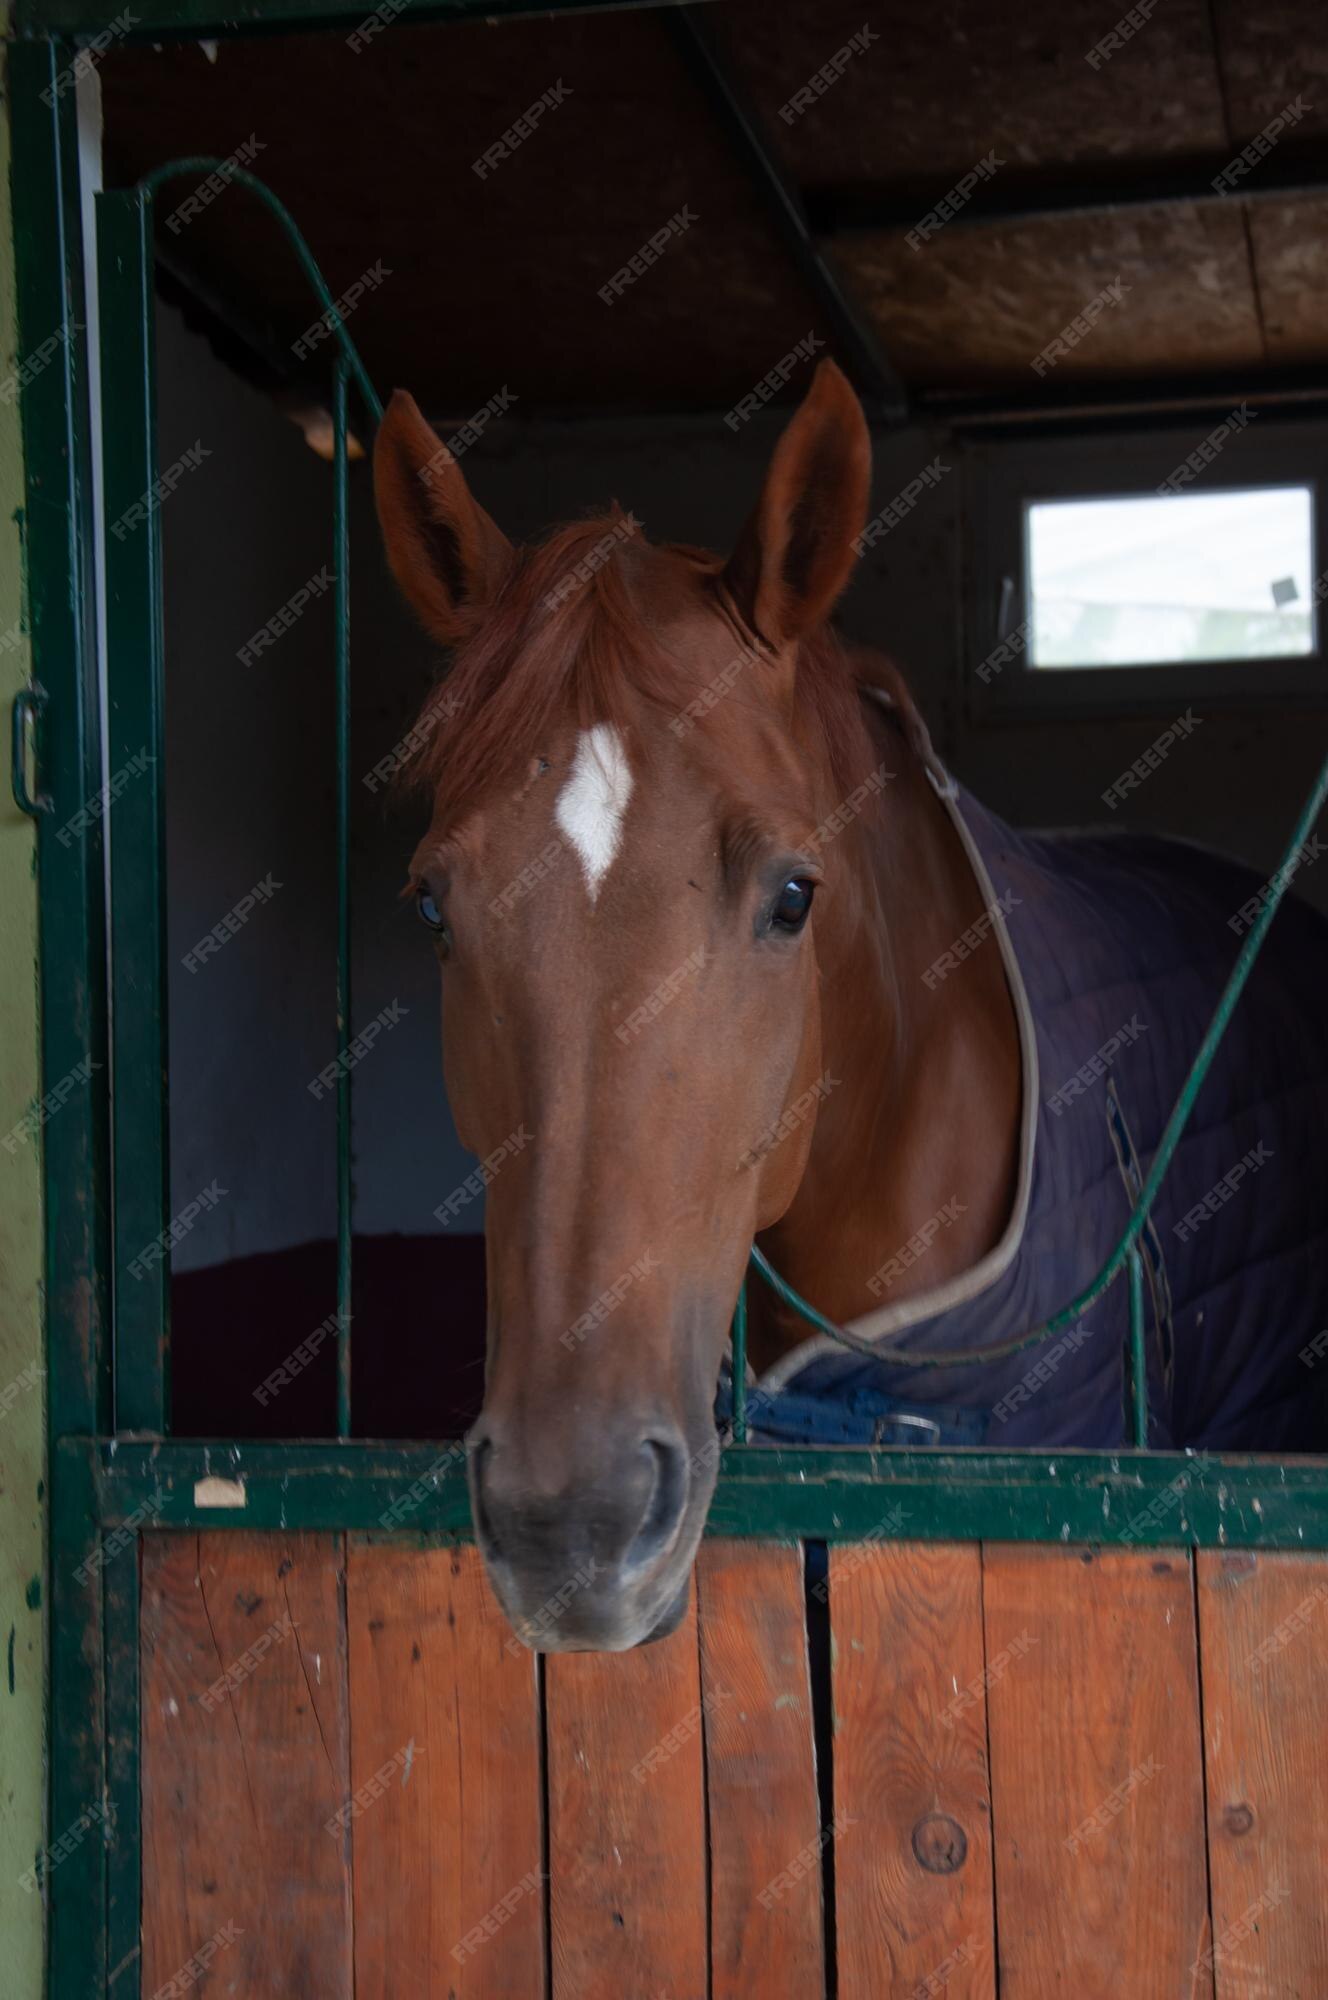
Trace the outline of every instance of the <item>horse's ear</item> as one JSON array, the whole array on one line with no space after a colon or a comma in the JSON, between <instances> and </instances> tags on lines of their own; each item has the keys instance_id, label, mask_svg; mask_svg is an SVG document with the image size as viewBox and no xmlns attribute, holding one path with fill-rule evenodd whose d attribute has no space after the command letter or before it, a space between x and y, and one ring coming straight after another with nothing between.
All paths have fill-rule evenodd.
<instances>
[{"instance_id":1,"label":"horse's ear","mask_svg":"<svg viewBox=\"0 0 1328 2000\"><path fill-rule=\"evenodd\" d=\"M805 399L778 441L758 503L725 570L725 583L744 618L766 642L777 646L812 629L827 617L852 572L869 499L871 451L866 422L857 396L835 362L821 361Z\"/></svg>"},{"instance_id":2,"label":"horse's ear","mask_svg":"<svg viewBox=\"0 0 1328 2000\"><path fill-rule=\"evenodd\" d=\"M428 632L445 645L454 645L472 629L477 614L492 599L512 557L511 544L472 495L452 453L443 445L409 393L396 389L379 426L374 451L375 500L389 561L397 582Z\"/></svg>"}]
</instances>

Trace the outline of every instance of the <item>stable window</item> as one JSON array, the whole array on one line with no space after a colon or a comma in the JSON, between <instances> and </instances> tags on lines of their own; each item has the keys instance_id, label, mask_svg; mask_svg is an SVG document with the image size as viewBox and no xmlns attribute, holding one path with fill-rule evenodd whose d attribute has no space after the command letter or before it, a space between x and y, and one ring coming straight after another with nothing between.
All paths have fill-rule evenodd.
<instances>
[{"instance_id":1,"label":"stable window","mask_svg":"<svg viewBox=\"0 0 1328 2000\"><path fill-rule=\"evenodd\" d=\"M1325 689L1324 623L1319 610L1328 580L1315 474L1324 439L1301 427L1294 440L1258 435L1229 419L1108 444L1101 438L1019 441L977 448L970 685L974 706L1040 710L1166 706L1176 701L1312 696Z\"/></svg>"},{"instance_id":2,"label":"stable window","mask_svg":"<svg viewBox=\"0 0 1328 2000\"><path fill-rule=\"evenodd\" d=\"M1187 495L1161 495L1031 503L1025 510L1026 599L1030 617L1028 665L1036 671L1306 656L1315 651L1316 597L1313 582L1313 492L1308 486Z\"/></svg>"}]
</instances>

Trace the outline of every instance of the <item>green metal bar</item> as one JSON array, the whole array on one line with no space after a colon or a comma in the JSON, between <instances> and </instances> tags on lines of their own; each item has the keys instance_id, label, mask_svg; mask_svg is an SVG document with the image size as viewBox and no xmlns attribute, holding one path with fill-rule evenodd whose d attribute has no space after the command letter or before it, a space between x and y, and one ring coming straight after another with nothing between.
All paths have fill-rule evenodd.
<instances>
[{"instance_id":1,"label":"green metal bar","mask_svg":"<svg viewBox=\"0 0 1328 2000\"><path fill-rule=\"evenodd\" d=\"M90 1464L62 1456L57 1442L65 1432L105 1431L109 1423L109 1205L103 844L99 805L102 777L93 559L92 481L77 130L74 97L56 86L74 51L59 43L8 47L6 90L11 119L19 355L35 355L55 335L57 346L44 366L28 372L21 395L26 485L26 587L34 679L45 689L40 782L51 801L38 826L43 1089L64 1086L67 1099L33 1140L44 1148L45 1291L49 1536L44 1593L49 1612L50 1777L47 1822L49 1840L74 1827L104 1793L99 1579L84 1589L72 1577L95 1537ZM102 1845L94 1829L48 1877L48 1991L54 2000L102 1994L105 1970L105 1869Z\"/></svg>"},{"instance_id":2,"label":"green metal bar","mask_svg":"<svg viewBox=\"0 0 1328 2000\"><path fill-rule=\"evenodd\" d=\"M336 704L336 859L338 900L336 994L338 1054L346 1052L352 1033L349 855L350 784L349 565L347 405L348 361L339 355L334 373L334 516ZM351 1435L352 1224L352 1113L350 1065L343 1062L338 1071L336 1093L337 1157L337 1435L343 1439Z\"/></svg>"},{"instance_id":3,"label":"green metal bar","mask_svg":"<svg viewBox=\"0 0 1328 2000\"><path fill-rule=\"evenodd\" d=\"M1147 1448L1149 1426L1147 1360L1145 1344L1144 1273L1142 1254L1136 1244L1128 1253L1129 1315L1129 1336L1127 1358L1131 1397L1133 1445L1141 1449Z\"/></svg>"},{"instance_id":4,"label":"green metal bar","mask_svg":"<svg viewBox=\"0 0 1328 2000\"><path fill-rule=\"evenodd\" d=\"M280 200L255 175L213 156L190 156L160 165L128 193L102 199L110 235L107 257L117 310L106 312L108 356L120 363L119 339L137 334L145 347L131 384L143 384L142 403L127 395L118 413L116 466L130 462L135 439L152 458L151 385L151 215L156 192L167 180L221 173L253 192L280 222L323 309L338 346L333 382L334 476L337 941L336 1004L338 1054L345 1054L352 1028L349 874L350 788L348 385L353 375L373 421L381 420L382 406L302 232ZM130 1120L132 1142L144 1149L130 1162L117 1155L117 1188L131 1184L125 1169L147 1155L142 1126L159 1121L161 1171L134 1179L136 1194L116 1235L122 1296L134 1299L122 1276L150 1236L142 1233L147 1209L159 1200L159 1218L165 1217L165 1007L149 1006L145 968L156 962L153 951L164 931L159 880L163 848L159 825L150 843L146 824L132 851L139 872L126 878L134 908L127 910L116 880L117 925L133 931L134 951L127 971L133 1023L145 1032L159 1019L159 1041L138 1052L148 1063L160 1051L160 1102ZM337 1171L337 1436L351 1435L352 1234L352 1085L349 1065L342 1065L336 1083ZM155 692L143 721L160 768L160 557L156 539L125 555L126 664L143 670ZM165 1300L153 1284L151 1297L138 1301L163 1330L160 1395L155 1399L137 1360L121 1422L136 1428L165 1429ZM161 808L160 785L144 787L144 801L125 817L134 827ZM147 1347L137 1324L130 1328L127 1349L136 1356ZM136 492L147 490L156 467L151 467ZM108 519L116 521L115 509L108 498ZM159 1282L169 1285L164 1261Z\"/></svg>"},{"instance_id":5,"label":"green metal bar","mask_svg":"<svg viewBox=\"0 0 1328 2000\"><path fill-rule=\"evenodd\" d=\"M828 1336L851 1349L891 1363L943 1368L965 1367L1004 1358L1049 1338L1081 1317L1117 1277L1139 1239L1212 1062L1289 882L1294 858L1308 838L1328 796L1328 761L1327 757L1300 814L1281 862L1270 881L1267 902L1247 935L1163 1133L1151 1167L1121 1239L1095 1279L1064 1308L1029 1333L983 1348L925 1353L892 1344L871 1342L828 1319L781 1278L754 1244L750 1261L786 1304Z\"/></svg>"},{"instance_id":6,"label":"green metal bar","mask_svg":"<svg viewBox=\"0 0 1328 2000\"><path fill-rule=\"evenodd\" d=\"M169 1428L170 1252L159 1241L169 1210L168 1008L164 769L164 662L160 509L150 492L158 473L155 407L153 266L150 201L139 189L97 195L106 582L109 806L111 876L112 1058L116 1089L113 1111L115 1428L164 1434Z\"/></svg>"},{"instance_id":7,"label":"green metal bar","mask_svg":"<svg viewBox=\"0 0 1328 2000\"><path fill-rule=\"evenodd\" d=\"M55 92L55 79L74 53L68 46L31 44L8 48L8 95L12 120L19 354L35 354L55 334L59 345L46 366L31 372L20 392L26 475L26 576L34 677L47 693L42 732L42 785L52 804L39 823L42 1062L45 1089L74 1080L61 1110L44 1124L48 1421L51 1434L108 1429L108 1221L105 946L102 818L87 807L99 804L102 779L92 560L91 477L77 136L72 95Z\"/></svg>"},{"instance_id":8,"label":"green metal bar","mask_svg":"<svg viewBox=\"0 0 1328 2000\"><path fill-rule=\"evenodd\" d=\"M59 1865L43 1864L48 1910L48 1994L55 2000L100 2000L107 1987L108 1883L105 1815L108 1799L103 1633L104 1540L97 1518L96 1467L83 1441L63 1438L52 1446L49 1580L50 1634L51 1773L47 1849L70 1838Z\"/></svg>"},{"instance_id":9,"label":"green metal bar","mask_svg":"<svg viewBox=\"0 0 1328 2000\"><path fill-rule=\"evenodd\" d=\"M141 1989L141 1860L140 1761L140 1541L136 1535L130 1545L119 1550L103 1571L106 1774L109 1825L107 1849L107 2000L135 2000Z\"/></svg>"},{"instance_id":10,"label":"green metal bar","mask_svg":"<svg viewBox=\"0 0 1328 2000\"><path fill-rule=\"evenodd\" d=\"M718 1535L776 1539L1040 1540L1097 1544L1328 1549L1328 1463L1307 1459L1288 1461L1211 1454L817 1449L782 1450L750 1445L725 1450L706 1532ZM95 1469L96 1514L106 1528L150 1514L152 1528L340 1531L471 1539L470 1508L462 1445L316 1442L244 1444L86 1440L81 1445ZM244 1506L213 1509L197 1504L197 1482L219 1475L243 1484Z\"/></svg>"},{"instance_id":11,"label":"green metal bar","mask_svg":"<svg viewBox=\"0 0 1328 2000\"><path fill-rule=\"evenodd\" d=\"M184 156L159 165L138 183L151 200L164 181L195 175L202 177L218 172L252 192L275 216L295 250L300 266L321 304L344 360L349 364L367 408L376 426L384 410L318 265L301 230L280 199L259 178L221 158L213 156Z\"/></svg>"},{"instance_id":12,"label":"green metal bar","mask_svg":"<svg viewBox=\"0 0 1328 2000\"><path fill-rule=\"evenodd\" d=\"M735 1444L744 1444L747 1440L747 1291L745 1279L740 1288L733 1317L731 1334L732 1396L732 1433Z\"/></svg>"}]
</instances>

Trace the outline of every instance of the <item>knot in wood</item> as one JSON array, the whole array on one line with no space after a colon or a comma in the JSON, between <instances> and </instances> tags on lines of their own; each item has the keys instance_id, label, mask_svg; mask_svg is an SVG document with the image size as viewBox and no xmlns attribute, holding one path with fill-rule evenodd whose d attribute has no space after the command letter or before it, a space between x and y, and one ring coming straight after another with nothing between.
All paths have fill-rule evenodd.
<instances>
[{"instance_id":1,"label":"knot in wood","mask_svg":"<svg viewBox=\"0 0 1328 2000\"><path fill-rule=\"evenodd\" d=\"M916 1823L912 1833L912 1848L918 1863L929 1872L945 1875L957 1872L964 1864L967 1854L967 1838L961 1826L949 1815L937 1812L926 1815Z\"/></svg>"}]
</instances>

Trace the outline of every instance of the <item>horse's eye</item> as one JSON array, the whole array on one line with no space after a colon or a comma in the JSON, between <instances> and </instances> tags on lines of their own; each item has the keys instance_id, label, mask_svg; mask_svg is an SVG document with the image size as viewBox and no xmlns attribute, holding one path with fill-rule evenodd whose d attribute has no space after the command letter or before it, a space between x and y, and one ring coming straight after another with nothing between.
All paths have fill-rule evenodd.
<instances>
[{"instance_id":1,"label":"horse's eye","mask_svg":"<svg viewBox=\"0 0 1328 2000\"><path fill-rule=\"evenodd\" d=\"M794 935L802 929L811 910L815 887L814 882L801 878L792 878L783 885L775 902L771 916L772 927Z\"/></svg>"},{"instance_id":2,"label":"horse's eye","mask_svg":"<svg viewBox=\"0 0 1328 2000\"><path fill-rule=\"evenodd\" d=\"M436 899L427 887L421 886L416 893L416 903L418 914L426 926L433 932L440 935L445 934L446 927L444 917Z\"/></svg>"}]
</instances>

